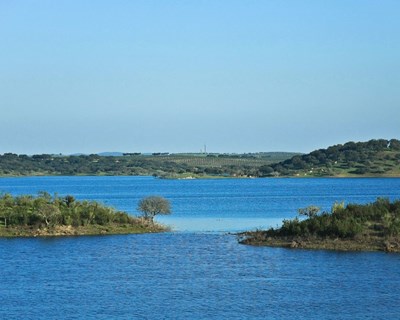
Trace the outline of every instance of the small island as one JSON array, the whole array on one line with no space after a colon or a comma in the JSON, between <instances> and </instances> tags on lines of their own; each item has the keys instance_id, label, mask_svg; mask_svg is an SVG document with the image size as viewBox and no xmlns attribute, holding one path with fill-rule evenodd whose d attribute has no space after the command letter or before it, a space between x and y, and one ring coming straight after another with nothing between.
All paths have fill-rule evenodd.
<instances>
[{"instance_id":1,"label":"small island","mask_svg":"<svg viewBox=\"0 0 400 320\"><path fill-rule=\"evenodd\" d=\"M319 207L312 206L299 210L299 214L307 219L295 218L291 220L284 220L282 226L276 229L272 228L264 231L252 231L239 234L240 243L251 245L309 249L320 249L344 251L375 251L400 252L400 199L393 202L385 198L378 198L375 202L363 205L353 204L335 203L330 212L319 213Z\"/></svg>"},{"instance_id":2,"label":"small island","mask_svg":"<svg viewBox=\"0 0 400 320\"><path fill-rule=\"evenodd\" d=\"M160 232L167 231L168 228L154 222L152 218L145 217L135 217L131 216L125 212L115 210L114 208L108 207L94 201L79 201L70 195L64 197L52 196L46 192L40 192L38 196L25 195L21 196L13 196L9 194L5 194L0 197L0 237L74 236L81 235L131 234Z\"/></svg>"}]
</instances>

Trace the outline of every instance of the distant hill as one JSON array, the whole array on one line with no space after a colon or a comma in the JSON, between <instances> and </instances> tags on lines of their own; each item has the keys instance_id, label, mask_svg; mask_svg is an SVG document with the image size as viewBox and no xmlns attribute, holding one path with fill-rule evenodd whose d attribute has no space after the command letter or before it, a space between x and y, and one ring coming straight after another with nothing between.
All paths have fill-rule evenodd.
<instances>
[{"instance_id":1,"label":"distant hill","mask_svg":"<svg viewBox=\"0 0 400 320\"><path fill-rule=\"evenodd\" d=\"M232 154L174 154L157 152L152 154L130 153L121 153L114 152L108 153L86 155L82 154L69 156L44 154L31 156L20 154L6 153L0 156L0 176L23 176L46 175L147 175L170 178L209 177L249 177L247 176L258 177L260 167L273 164L293 157L296 153L275 152L267 153Z\"/></svg>"},{"instance_id":2,"label":"distant hill","mask_svg":"<svg viewBox=\"0 0 400 320\"><path fill-rule=\"evenodd\" d=\"M395 139L388 140L382 139L363 142L349 142L332 146L325 149L316 150L308 154L301 155L297 155L291 158L269 166L264 166L260 168L260 176L334 176L338 177L345 176L400 176L400 141Z\"/></svg>"},{"instance_id":3,"label":"distant hill","mask_svg":"<svg viewBox=\"0 0 400 320\"><path fill-rule=\"evenodd\" d=\"M123 153L121 152L102 152L97 154L100 156L123 156Z\"/></svg>"},{"instance_id":4,"label":"distant hill","mask_svg":"<svg viewBox=\"0 0 400 320\"><path fill-rule=\"evenodd\" d=\"M125 155L121 152L99 152L101 153L96 153L96 155L108 157L108 156L112 157L113 156L121 156ZM73 153L68 156L87 156L90 154L84 153Z\"/></svg>"},{"instance_id":5,"label":"distant hill","mask_svg":"<svg viewBox=\"0 0 400 320\"><path fill-rule=\"evenodd\" d=\"M0 176L64 175L150 175L166 178L240 177L309 176L313 177L330 176L334 177L361 176L379 176L400 177L400 141L395 139L389 140L379 139L366 142L349 142L314 151L308 154L304 154L284 152L266 152L241 154L221 153L175 153L159 152L150 154L110 152L99 154L66 156L45 154L32 156L7 153L0 155Z\"/></svg>"}]
</instances>

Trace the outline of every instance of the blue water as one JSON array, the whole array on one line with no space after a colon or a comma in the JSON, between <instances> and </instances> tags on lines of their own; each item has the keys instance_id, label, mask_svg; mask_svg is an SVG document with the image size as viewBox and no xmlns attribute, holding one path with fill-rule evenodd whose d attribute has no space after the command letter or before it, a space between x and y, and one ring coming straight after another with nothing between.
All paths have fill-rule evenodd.
<instances>
[{"instance_id":1,"label":"blue water","mask_svg":"<svg viewBox=\"0 0 400 320\"><path fill-rule=\"evenodd\" d=\"M158 218L159 221L170 225L177 231L238 231L279 225L283 218L293 218L297 213L297 209L311 205L316 205L325 210L329 210L335 201L340 201L362 203L373 201L378 197L400 198L400 179L390 178L340 179L324 178L314 179L309 178L305 179L237 179L193 180L163 180L150 177L32 177L28 178L6 178L0 179L0 192L8 192L14 194L36 194L40 191L47 191L52 194L57 193L61 196L71 194L80 199L96 200L133 214L139 214L136 209L139 200L146 196L155 194L164 196L171 201L173 209L173 215Z\"/></svg>"},{"instance_id":2,"label":"blue water","mask_svg":"<svg viewBox=\"0 0 400 320\"><path fill-rule=\"evenodd\" d=\"M138 199L149 194L160 194L172 200L174 213L162 221L174 221L177 230L186 231L161 234L56 238L0 239L0 319L400 319L400 254L315 251L243 246L237 243L235 236L216 231L241 229L246 223L255 227L254 223L270 223L295 215L298 207L314 204L329 209L333 201L360 202L372 201L378 196L400 198L400 179L285 179L227 180L161 180L150 178L122 177L46 177L34 178L0 179L0 190L17 194L35 193L40 190L74 195L81 199L95 199L135 214Z\"/></svg>"}]
</instances>

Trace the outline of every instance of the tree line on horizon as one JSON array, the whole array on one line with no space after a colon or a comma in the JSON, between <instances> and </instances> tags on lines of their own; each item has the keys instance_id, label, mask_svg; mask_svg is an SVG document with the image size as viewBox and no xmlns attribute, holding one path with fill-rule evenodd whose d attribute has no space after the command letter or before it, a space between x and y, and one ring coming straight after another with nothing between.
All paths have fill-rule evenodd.
<instances>
[{"instance_id":1,"label":"tree line on horizon","mask_svg":"<svg viewBox=\"0 0 400 320\"><path fill-rule=\"evenodd\" d=\"M306 176L365 175L400 175L400 141L396 139L387 140L382 139L363 142L348 142L313 151L307 154L283 153L266 153L237 155L219 154L178 156L174 155L166 155L144 156L138 153L127 154L123 156L78 155L74 156L58 156L46 154L29 156L6 153L0 156L0 176L57 175L150 175L161 177L188 175L192 174L197 176L208 175L213 176L246 177Z\"/></svg>"},{"instance_id":2,"label":"tree line on horizon","mask_svg":"<svg viewBox=\"0 0 400 320\"><path fill-rule=\"evenodd\" d=\"M291 157L294 153L264 153L257 155L227 155L223 154L219 155L214 154L204 155L153 155L147 156L136 153L123 156L101 156L96 154L65 156L44 154L31 156L25 155L19 155L12 153L6 153L0 156L0 176L37 175L138 175L142 176L146 175L163 176L188 174L203 175L216 175L239 176L247 175L258 176L259 173L258 168L263 165L271 164Z\"/></svg>"},{"instance_id":3,"label":"tree line on horizon","mask_svg":"<svg viewBox=\"0 0 400 320\"><path fill-rule=\"evenodd\" d=\"M329 148L316 150L308 154L300 155L296 155L291 158L275 164L263 166L260 169L261 176L292 176L298 174L316 176L333 176L341 173L355 175L383 175L392 172L395 174L400 174L400 141L396 139L387 140L383 139L377 140L370 140L366 142L349 142L328 147Z\"/></svg>"}]
</instances>

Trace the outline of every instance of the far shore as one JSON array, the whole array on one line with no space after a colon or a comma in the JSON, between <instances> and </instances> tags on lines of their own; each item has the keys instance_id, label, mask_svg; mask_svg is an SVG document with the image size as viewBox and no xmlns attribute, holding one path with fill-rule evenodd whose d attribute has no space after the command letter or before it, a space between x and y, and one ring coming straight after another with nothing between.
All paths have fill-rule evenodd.
<instances>
[{"instance_id":1,"label":"far shore","mask_svg":"<svg viewBox=\"0 0 400 320\"><path fill-rule=\"evenodd\" d=\"M167 175L163 176L141 175L117 175L113 174L109 175L103 174L94 175L90 174L65 175L51 174L44 174L35 173L28 175L0 175L0 179L3 178L16 178L39 177L114 177L118 176L123 177L152 177L160 179L175 180L186 180L209 179L258 179L291 178L295 179L302 178L330 178L334 179L351 178L400 178L400 174L396 175L392 174L368 175L343 174L327 176L299 175L285 175L270 177L242 176L213 175L198 175L194 174L190 175Z\"/></svg>"}]
</instances>

